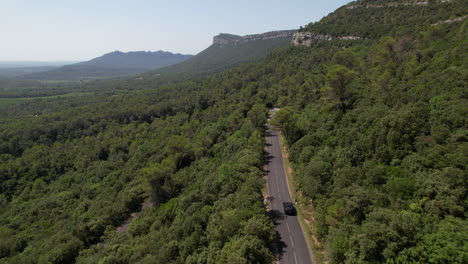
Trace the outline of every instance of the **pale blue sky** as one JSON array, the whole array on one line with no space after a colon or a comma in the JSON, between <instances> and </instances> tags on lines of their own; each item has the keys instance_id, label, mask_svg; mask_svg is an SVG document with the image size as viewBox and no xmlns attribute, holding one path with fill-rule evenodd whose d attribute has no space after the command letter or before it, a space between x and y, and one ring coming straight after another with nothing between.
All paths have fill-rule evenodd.
<instances>
[{"instance_id":1,"label":"pale blue sky","mask_svg":"<svg viewBox=\"0 0 468 264\"><path fill-rule=\"evenodd\" d=\"M149 51L163 50L187 54L196 54L210 45L213 36L223 32L241 35L284 29L296 29L300 26L316 21L350 1L346 0L234 0L227 1L215 0L101 0L0 0L0 61L31 60L49 61L56 60L87 60L115 50L128 51L144 50Z\"/></svg>"}]
</instances>

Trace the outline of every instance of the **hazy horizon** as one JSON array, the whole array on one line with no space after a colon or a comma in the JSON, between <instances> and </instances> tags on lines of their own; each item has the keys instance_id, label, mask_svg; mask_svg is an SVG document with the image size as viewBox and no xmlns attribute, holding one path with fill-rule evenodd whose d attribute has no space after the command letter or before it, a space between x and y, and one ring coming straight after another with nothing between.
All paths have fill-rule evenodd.
<instances>
[{"instance_id":1,"label":"hazy horizon","mask_svg":"<svg viewBox=\"0 0 468 264\"><path fill-rule=\"evenodd\" d=\"M24 0L4 0L2 4L2 10L0 18L0 28L3 33L0 49L0 62L75 62L88 60L116 50L124 52L135 51L156 51L161 50L176 53L195 55L210 45L214 36L220 33L227 33L239 35L254 34L277 30L296 29L311 22L317 21L324 16L350 1L346 0L322 0L314 1L298 0L288 3L277 0L269 1L263 0L254 2L243 0L234 2L222 3L212 0L207 0L198 2L172 1L168 3L164 1L156 1L138 0L130 2L124 1L98 1L84 0L79 2L67 0L49 0L33 2Z\"/></svg>"},{"instance_id":2,"label":"hazy horizon","mask_svg":"<svg viewBox=\"0 0 468 264\"><path fill-rule=\"evenodd\" d=\"M67 63L75 63L80 62L82 61L78 61L60 60L53 60L49 61L43 60L35 60L37 61L31 60L16 60L18 61L12 60L0 60L0 67L6 65L16 64L21 65L27 65L32 64L30 65L39 64L43 65L44 63L53 65L58 64L56 65Z\"/></svg>"}]
</instances>

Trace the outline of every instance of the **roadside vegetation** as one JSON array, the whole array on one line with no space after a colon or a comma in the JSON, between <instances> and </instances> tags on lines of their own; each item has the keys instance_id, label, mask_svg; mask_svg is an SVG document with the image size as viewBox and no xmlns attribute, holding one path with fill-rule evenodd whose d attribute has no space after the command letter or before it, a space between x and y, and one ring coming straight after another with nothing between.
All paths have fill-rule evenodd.
<instances>
[{"instance_id":1,"label":"roadside vegetation","mask_svg":"<svg viewBox=\"0 0 468 264\"><path fill-rule=\"evenodd\" d=\"M466 240L468 236L466 216L468 147L467 138L467 74L466 23L437 26L413 35L408 34L382 37L377 43L368 46L358 45L332 54L328 62L313 68L323 70L310 79L314 82L321 81L315 94L308 94L314 101L303 103L289 95L295 91L291 88L284 99L288 103L277 113L276 120L286 136L292 162L300 188L313 202L315 210L315 234L324 244L331 263L464 263L468 258Z\"/></svg>"}]
</instances>

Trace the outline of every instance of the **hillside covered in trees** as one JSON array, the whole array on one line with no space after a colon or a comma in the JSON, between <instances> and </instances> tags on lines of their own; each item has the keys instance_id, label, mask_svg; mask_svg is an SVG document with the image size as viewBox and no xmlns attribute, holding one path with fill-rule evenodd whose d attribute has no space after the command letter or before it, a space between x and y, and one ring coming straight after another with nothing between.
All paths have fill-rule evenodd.
<instances>
[{"instance_id":1,"label":"hillside covered in trees","mask_svg":"<svg viewBox=\"0 0 468 264\"><path fill-rule=\"evenodd\" d=\"M425 6L402 5L367 8L340 9L320 22L309 26L305 30L335 35L356 35L369 39L348 44L341 40L333 40L328 43L318 41L309 48L300 48L300 53L309 51L314 54L314 62L297 62L301 70L279 82L279 104L285 106L277 115L277 122L286 136L290 151L290 159L296 171L300 189L312 199L315 210L315 233L324 243L331 263L465 263L468 259L466 242L468 237L466 216L468 147L467 138L468 95L467 84L467 22L454 19L467 14L468 10L464 1L431 1ZM339 46L347 48L340 51Z\"/></svg>"},{"instance_id":2,"label":"hillside covered in trees","mask_svg":"<svg viewBox=\"0 0 468 264\"><path fill-rule=\"evenodd\" d=\"M463 0L428 2L415 8L412 1L390 1L402 5L382 6L382 0L352 2L377 6L341 8L319 22L307 26L301 31L336 36L330 40L316 39L308 46L291 46L278 49L262 60L198 79L165 85L147 77L138 90L129 86L126 93L97 95L26 102L0 111L0 263L271 263L275 254L273 225L265 212L261 195L265 141L264 127L268 107L281 107L274 120L285 136L300 191L313 201L314 209L314 233L322 243L330 263L467 263L467 238L468 90L467 21L459 18L468 13L468 8ZM125 231L119 228L132 214L141 210ZM377 33L370 21L383 19L385 23ZM335 38L347 35L360 35L362 40Z\"/></svg>"}]
</instances>

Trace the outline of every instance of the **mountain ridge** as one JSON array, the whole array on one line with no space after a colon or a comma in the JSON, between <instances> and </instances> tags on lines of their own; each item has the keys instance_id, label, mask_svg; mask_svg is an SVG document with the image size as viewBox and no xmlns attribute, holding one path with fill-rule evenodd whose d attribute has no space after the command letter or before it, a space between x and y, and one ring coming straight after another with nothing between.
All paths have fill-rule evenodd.
<instances>
[{"instance_id":1,"label":"mountain ridge","mask_svg":"<svg viewBox=\"0 0 468 264\"><path fill-rule=\"evenodd\" d=\"M154 52L148 51L134 51L128 52L114 51L92 59L91 60L63 66L52 70L24 75L21 77L26 79L49 80L62 80L85 79L107 78L135 74L179 63L193 56L177 53L173 53L159 50Z\"/></svg>"},{"instance_id":2,"label":"mountain ridge","mask_svg":"<svg viewBox=\"0 0 468 264\"><path fill-rule=\"evenodd\" d=\"M112 66L117 66L124 65L127 67L133 67L137 68L148 67L150 68L155 67L161 67L161 65L168 63L173 60L182 60L187 59L193 56L187 54L173 53L161 50L152 52L153 51L134 51L124 52L117 50L116 51L110 52L98 57L92 59L88 61L77 63L79 65L89 65ZM163 62L160 60L170 60L167 62Z\"/></svg>"}]
</instances>

